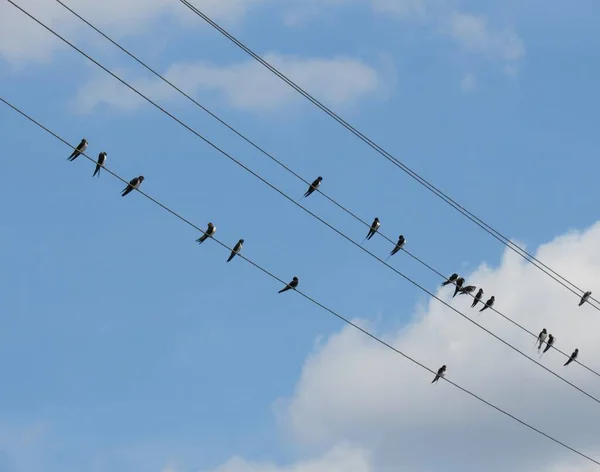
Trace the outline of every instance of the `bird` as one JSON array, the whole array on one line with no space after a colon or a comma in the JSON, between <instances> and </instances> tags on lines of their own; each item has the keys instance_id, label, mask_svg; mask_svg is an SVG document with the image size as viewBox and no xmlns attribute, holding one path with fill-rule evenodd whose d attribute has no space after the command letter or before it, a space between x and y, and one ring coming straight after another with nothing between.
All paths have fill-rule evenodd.
<instances>
[{"instance_id":1,"label":"bird","mask_svg":"<svg viewBox=\"0 0 600 472\"><path fill-rule=\"evenodd\" d=\"M208 225L207 229L201 237L196 240L199 244L203 243L205 240L212 236L213 236L216 231L216 226L211 222L209 222Z\"/></svg>"},{"instance_id":2,"label":"bird","mask_svg":"<svg viewBox=\"0 0 600 472\"><path fill-rule=\"evenodd\" d=\"M399 251L404 246L406 241L403 235L400 235L398 241L388 257L388 259Z\"/></svg>"},{"instance_id":3,"label":"bird","mask_svg":"<svg viewBox=\"0 0 600 472\"><path fill-rule=\"evenodd\" d=\"M316 190L317 190L320 185L323 179L320 175L309 187L307 191L305 192L304 197L305 198L309 196Z\"/></svg>"},{"instance_id":4,"label":"bird","mask_svg":"<svg viewBox=\"0 0 600 472\"><path fill-rule=\"evenodd\" d=\"M548 337L546 348L545 348L540 356L540 357L545 353L552 347L554 343L556 338L551 334L549 334Z\"/></svg>"},{"instance_id":5,"label":"bird","mask_svg":"<svg viewBox=\"0 0 600 472\"><path fill-rule=\"evenodd\" d=\"M459 290L461 290L465 280L463 277L459 277L455 282L455 286L456 286L454 294L453 293L453 298L455 297Z\"/></svg>"},{"instance_id":6,"label":"bird","mask_svg":"<svg viewBox=\"0 0 600 472\"><path fill-rule=\"evenodd\" d=\"M538 336L536 343L539 342L538 348L538 352L540 350L543 344L543 343L547 337L547 331L545 327L540 333Z\"/></svg>"},{"instance_id":7,"label":"bird","mask_svg":"<svg viewBox=\"0 0 600 472\"><path fill-rule=\"evenodd\" d=\"M138 176L140 177L136 177L130 181L128 185L122 192L122 197L126 196L128 194L133 190L139 188L141 184L144 180L144 176Z\"/></svg>"},{"instance_id":8,"label":"bird","mask_svg":"<svg viewBox=\"0 0 600 472\"><path fill-rule=\"evenodd\" d=\"M579 351L577 347L573 352L570 357L564 365L565 366L569 365L572 362L578 357L578 353Z\"/></svg>"},{"instance_id":9,"label":"bird","mask_svg":"<svg viewBox=\"0 0 600 472\"><path fill-rule=\"evenodd\" d=\"M470 294L476 290L476 286L469 285L469 286L464 287L459 290L459 295L466 294Z\"/></svg>"},{"instance_id":10,"label":"bird","mask_svg":"<svg viewBox=\"0 0 600 472\"><path fill-rule=\"evenodd\" d=\"M457 273L453 273L446 281L441 284L441 286L445 286L452 283L456 280L457 280L459 276Z\"/></svg>"},{"instance_id":11,"label":"bird","mask_svg":"<svg viewBox=\"0 0 600 472\"><path fill-rule=\"evenodd\" d=\"M278 293L282 293L286 291L291 289L295 289L298 285L299 281L298 277L294 276L291 282L286 285L286 287L285 287L278 292Z\"/></svg>"},{"instance_id":12,"label":"bird","mask_svg":"<svg viewBox=\"0 0 600 472\"><path fill-rule=\"evenodd\" d=\"M99 178L101 167L103 167L107 157L107 153L105 152L101 152L98 157L98 159L96 167L94 172L93 177L97 175L98 175Z\"/></svg>"},{"instance_id":13,"label":"bird","mask_svg":"<svg viewBox=\"0 0 600 472\"><path fill-rule=\"evenodd\" d=\"M585 292L580 301L578 306L581 306L588 300L592 293L591 291L586 291L588 292Z\"/></svg>"},{"instance_id":14,"label":"bird","mask_svg":"<svg viewBox=\"0 0 600 472\"><path fill-rule=\"evenodd\" d=\"M377 231L380 226L380 224L379 220L376 216L375 218L366 237L365 236L365 240L370 240L374 235Z\"/></svg>"},{"instance_id":15,"label":"bird","mask_svg":"<svg viewBox=\"0 0 600 472\"><path fill-rule=\"evenodd\" d=\"M230 262L241 250L243 246L244 240L242 239L240 239L231 252L230 256L229 257L226 262Z\"/></svg>"},{"instance_id":16,"label":"bird","mask_svg":"<svg viewBox=\"0 0 600 472\"><path fill-rule=\"evenodd\" d=\"M482 288L480 288L476 295L475 294L474 300L471 306L471 308L475 307L482 297L484 292Z\"/></svg>"},{"instance_id":17,"label":"bird","mask_svg":"<svg viewBox=\"0 0 600 472\"><path fill-rule=\"evenodd\" d=\"M85 151L88 145L87 139L83 138L78 146L74 149L72 153L67 159L67 160L72 161L74 160Z\"/></svg>"},{"instance_id":18,"label":"bird","mask_svg":"<svg viewBox=\"0 0 600 472\"><path fill-rule=\"evenodd\" d=\"M495 296L491 296L485 304L485 306L479 311L481 312L488 308L491 308L493 305L495 301Z\"/></svg>"},{"instance_id":19,"label":"bird","mask_svg":"<svg viewBox=\"0 0 600 472\"><path fill-rule=\"evenodd\" d=\"M434 383L438 381L440 379L438 378L444 377L446 369L446 365L443 365L442 367L438 369L437 373L434 379L431 383Z\"/></svg>"}]
</instances>

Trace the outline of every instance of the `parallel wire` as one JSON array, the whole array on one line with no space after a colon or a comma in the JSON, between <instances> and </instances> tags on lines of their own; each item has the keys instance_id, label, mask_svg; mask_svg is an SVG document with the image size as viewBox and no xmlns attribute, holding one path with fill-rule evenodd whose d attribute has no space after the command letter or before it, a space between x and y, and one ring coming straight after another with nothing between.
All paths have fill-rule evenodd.
<instances>
[{"instance_id":1,"label":"parallel wire","mask_svg":"<svg viewBox=\"0 0 600 472\"><path fill-rule=\"evenodd\" d=\"M600 400L545 366L536 360L476 322L452 306L424 287L390 265L385 261L359 244L326 221L296 201L281 190L212 142L175 116L146 96L67 40L11 0L6 0L41 26L109 74L149 103L165 114L219 152L278 193L351 243L380 262L400 276L441 303L513 350L599 404Z\"/></svg>"},{"instance_id":2,"label":"parallel wire","mask_svg":"<svg viewBox=\"0 0 600 472\"><path fill-rule=\"evenodd\" d=\"M600 462L566 444L513 415L445 377L441 378L458 389L542 436L599 466ZM296 288L295 291L308 301L316 305L369 337L384 346L432 374L437 375L437 371L433 370L366 330L355 324L347 318ZM36 125L73 150L77 149L63 138L0 96L0 101L25 118ZM204 233L202 229L178 213L138 188L137 191L150 201L188 225L198 231ZM288 284L283 280L239 252L238 256L260 271L282 284ZM105 171L125 184L129 182L107 167L103 167ZM213 236L211 238L221 246L229 251L233 249ZM86 154L81 154L94 164L96 164L95 160Z\"/></svg>"},{"instance_id":3,"label":"parallel wire","mask_svg":"<svg viewBox=\"0 0 600 472\"><path fill-rule=\"evenodd\" d=\"M514 243L508 238L472 213L406 165L354 127L266 61L189 2L185 0L178 0L185 6L241 49L252 57L324 112L357 137L422 185L510 249L518 254L533 265L567 289L579 297L585 291L558 273L521 247ZM589 297L588 303L600 312L600 307L589 302L591 300L600 303L597 299Z\"/></svg>"},{"instance_id":4,"label":"parallel wire","mask_svg":"<svg viewBox=\"0 0 600 472\"><path fill-rule=\"evenodd\" d=\"M292 169L233 127L181 89L107 35L60 0L55 1L118 48L158 78L170 86L179 93L207 113L216 120L288 172L307 185L311 185L311 181L306 180ZM353 212L326 194L319 188L317 192L321 193L324 197L366 227L370 228L371 224L364 220ZM439 271L403 247L404 252L419 263L445 280L447 277ZM538 335L523 326L491 306L491 310L533 337L537 339ZM580 362L575 359L575 362L600 378L600 373ZM382 232L379 231L376 233L395 246L395 241L391 239ZM565 357L570 359L570 354L564 352L553 345L551 349L554 349ZM475 294L467 293L471 298L475 298Z\"/></svg>"}]
</instances>

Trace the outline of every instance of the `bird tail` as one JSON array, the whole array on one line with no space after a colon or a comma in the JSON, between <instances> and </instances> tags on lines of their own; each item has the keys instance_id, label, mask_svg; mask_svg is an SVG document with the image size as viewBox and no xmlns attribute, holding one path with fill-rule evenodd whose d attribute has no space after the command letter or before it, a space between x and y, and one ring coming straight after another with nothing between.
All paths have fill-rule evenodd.
<instances>
[{"instance_id":1,"label":"bird tail","mask_svg":"<svg viewBox=\"0 0 600 472\"><path fill-rule=\"evenodd\" d=\"M285 287L278 292L278 293L282 293L290 289L290 288L291 287L287 286Z\"/></svg>"},{"instance_id":2,"label":"bird tail","mask_svg":"<svg viewBox=\"0 0 600 472\"><path fill-rule=\"evenodd\" d=\"M233 252L229 257L226 262L230 262L233 258L235 255Z\"/></svg>"},{"instance_id":3,"label":"bird tail","mask_svg":"<svg viewBox=\"0 0 600 472\"><path fill-rule=\"evenodd\" d=\"M449 280L447 280L441 284L442 287L447 285L451 283Z\"/></svg>"}]
</instances>

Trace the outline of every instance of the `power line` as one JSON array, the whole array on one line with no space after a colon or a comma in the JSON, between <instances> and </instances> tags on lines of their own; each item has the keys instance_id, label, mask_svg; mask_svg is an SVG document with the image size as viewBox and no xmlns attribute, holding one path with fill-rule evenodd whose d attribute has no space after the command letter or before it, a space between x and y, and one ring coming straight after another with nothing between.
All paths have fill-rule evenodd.
<instances>
[{"instance_id":1,"label":"power line","mask_svg":"<svg viewBox=\"0 0 600 472\"><path fill-rule=\"evenodd\" d=\"M579 297L584 291L531 254L524 249L514 243L508 238L472 213L435 186L415 172L354 127L295 83L249 48L189 2L185 0L178 0L207 23L281 79L349 131L407 174L492 236L567 289ZM590 299L600 303L596 298L590 297ZM595 309L600 310L597 306L593 305Z\"/></svg>"},{"instance_id":2,"label":"power line","mask_svg":"<svg viewBox=\"0 0 600 472\"><path fill-rule=\"evenodd\" d=\"M265 150L226 122L163 76L155 70L119 44L60 0L56 0L59 4L114 45L154 75L160 79L211 116L249 144L283 168L288 172L307 185L312 183L305 179L270 153ZM326 194L320 188L316 190L321 193L324 197L363 225L370 228L371 225L353 212ZM427 263L403 247L404 252L412 258L445 280L446 276ZM537 339L537 335L512 319L508 317L493 307L490 309L502 317L533 337ZM600 373L599 373L578 361L574 361L600 378ZM389 242L395 245L397 243L378 230L378 234ZM564 352L553 345L552 348L567 358L570 358L570 354ZM472 293L467 293L470 297L475 298Z\"/></svg>"},{"instance_id":3,"label":"power line","mask_svg":"<svg viewBox=\"0 0 600 472\"><path fill-rule=\"evenodd\" d=\"M277 187L213 143L194 129L143 94L76 46L19 6L11 0L6 0L41 26L109 74L149 103L209 145L214 149L232 161L298 207L360 249L412 284L452 310L465 319L521 355L599 404L600 400L548 368L511 344L476 322L446 302L424 287L390 265L385 261L364 247L320 217L303 206Z\"/></svg>"},{"instance_id":4,"label":"power line","mask_svg":"<svg viewBox=\"0 0 600 472\"><path fill-rule=\"evenodd\" d=\"M578 455L600 466L600 462L566 444L513 415L445 377L441 378L463 392L537 433ZM435 376L436 372L368 331L355 324L345 317L308 295L296 289L296 292L309 301L376 341L385 347L400 355ZM73 150L77 149L54 132L0 96L0 101L25 118L36 125ZM204 232L202 229L172 209L138 188L137 191L150 201L199 232ZM239 252L238 256L263 273L282 284L288 283L245 256ZM113 171L105 167L105 171L125 184L130 183ZM229 246L220 241L213 236L212 239L228 251L233 250ZM96 164L95 160L86 154L82 153L91 163Z\"/></svg>"}]
</instances>

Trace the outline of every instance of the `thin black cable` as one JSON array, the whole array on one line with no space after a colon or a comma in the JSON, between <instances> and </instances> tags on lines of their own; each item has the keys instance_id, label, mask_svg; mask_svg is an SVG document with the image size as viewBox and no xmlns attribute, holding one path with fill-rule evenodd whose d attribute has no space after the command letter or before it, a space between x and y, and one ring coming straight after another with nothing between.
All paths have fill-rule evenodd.
<instances>
[{"instance_id":1,"label":"thin black cable","mask_svg":"<svg viewBox=\"0 0 600 472\"><path fill-rule=\"evenodd\" d=\"M296 201L291 197L232 156L175 116L143 94L91 57L39 20L16 4L11 0L6 0L37 23L67 44L120 82L141 97L216 150L294 204L360 249L383 264L406 280L455 312L465 319L489 334L524 357L582 393L600 405L600 400L559 375L483 326L477 323L430 291L390 265L385 261L369 251L326 221Z\"/></svg>"},{"instance_id":2,"label":"thin black cable","mask_svg":"<svg viewBox=\"0 0 600 472\"><path fill-rule=\"evenodd\" d=\"M600 462L566 444L513 415L445 377L441 378L458 389L508 417L559 445L600 466ZM437 375L437 371L433 370L366 330L357 325L342 315L297 289L294 290L306 299L372 339L432 374ZM0 96L0 101L36 125L73 150L77 149L57 134ZM199 232L204 232L200 227L138 188L137 191L149 200ZM265 274L283 284L288 283L240 253L238 256ZM127 185L128 181L104 166L105 171ZM230 252L230 247L217 239L213 235L212 239ZM96 164L95 160L86 154L81 154L94 164Z\"/></svg>"},{"instance_id":3,"label":"thin black cable","mask_svg":"<svg viewBox=\"0 0 600 472\"><path fill-rule=\"evenodd\" d=\"M266 61L189 2L185 0L178 0L219 32L289 85L311 102L353 134L433 193L487 232L547 275L579 297L584 291L522 248L479 218L407 166L381 147L303 89ZM565 284L565 282L573 287L581 293L577 292ZM596 298L590 297L590 299L600 303ZM595 308L600 311L599 307L590 303ZM544 268L553 273L547 272Z\"/></svg>"},{"instance_id":4,"label":"thin black cable","mask_svg":"<svg viewBox=\"0 0 600 472\"><path fill-rule=\"evenodd\" d=\"M226 122L152 68L107 35L60 0L56 0L59 4L114 45L145 68L154 75L163 81L237 135L249 144L276 163L305 184L310 185L310 181L306 180L289 167ZM363 225L370 228L370 224L319 189L317 189L325 198L341 209ZM446 276L424 261L407 250L403 248L404 252L412 258L445 280ZM493 307L491 309L502 317L532 336L537 339L537 335L512 319L506 316ZM600 378L600 373L599 373L578 361L574 361ZM382 232L378 230L378 234L389 242L395 245L397 243L388 237ZM553 345L551 349L554 349L565 357L570 359L570 354L564 352ZM473 298L475 298L475 294L467 293Z\"/></svg>"}]
</instances>

